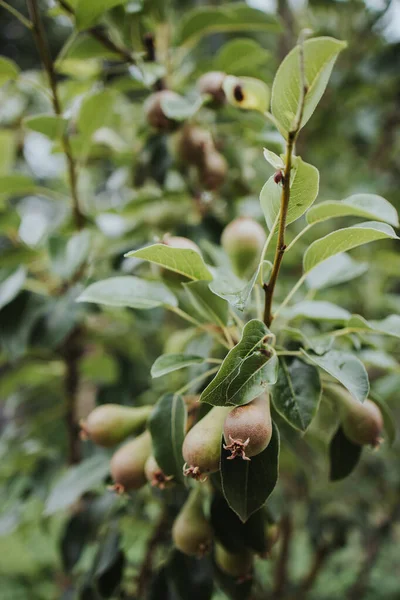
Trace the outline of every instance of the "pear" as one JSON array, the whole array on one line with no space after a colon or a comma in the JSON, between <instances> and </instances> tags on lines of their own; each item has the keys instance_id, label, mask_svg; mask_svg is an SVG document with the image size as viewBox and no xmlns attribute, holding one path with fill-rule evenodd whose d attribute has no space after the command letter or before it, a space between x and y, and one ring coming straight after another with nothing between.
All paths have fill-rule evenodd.
<instances>
[{"instance_id":1,"label":"pear","mask_svg":"<svg viewBox=\"0 0 400 600\"><path fill-rule=\"evenodd\" d=\"M253 565L253 553L248 549L244 549L237 553L231 553L223 546L218 541L215 545L215 549L214 553L215 563L222 572L236 579L243 581L251 578Z\"/></svg>"},{"instance_id":2,"label":"pear","mask_svg":"<svg viewBox=\"0 0 400 600\"><path fill-rule=\"evenodd\" d=\"M105 404L95 408L88 416L86 420L81 422L81 431L82 437L91 439L95 444L105 447L111 447L121 442L129 436L143 429L153 408L152 406L130 407L114 404Z\"/></svg>"},{"instance_id":3,"label":"pear","mask_svg":"<svg viewBox=\"0 0 400 600\"><path fill-rule=\"evenodd\" d=\"M199 172L200 180L205 189L212 191L217 190L222 186L225 181L227 175L228 167L226 160L217 150L214 149L205 153L203 159Z\"/></svg>"},{"instance_id":4,"label":"pear","mask_svg":"<svg viewBox=\"0 0 400 600\"><path fill-rule=\"evenodd\" d=\"M174 92L169 90L161 90L150 95L144 103L144 111L146 119L149 125L160 131L169 131L177 127L177 122L167 117L164 113L162 107L162 100L167 99L180 99L180 96Z\"/></svg>"},{"instance_id":5,"label":"pear","mask_svg":"<svg viewBox=\"0 0 400 600\"><path fill-rule=\"evenodd\" d=\"M223 424L226 416L232 408L215 406L202 419L195 424L185 437L182 449L184 459L187 466L183 473L199 480L204 479L207 474L218 471L219 467L222 434Z\"/></svg>"},{"instance_id":6,"label":"pear","mask_svg":"<svg viewBox=\"0 0 400 600\"><path fill-rule=\"evenodd\" d=\"M145 475L147 480L151 485L152 487L156 487L162 490L173 485L173 476L166 476L159 466L154 456L150 455L145 464Z\"/></svg>"},{"instance_id":7,"label":"pear","mask_svg":"<svg viewBox=\"0 0 400 600\"><path fill-rule=\"evenodd\" d=\"M201 556L207 552L210 548L213 536L213 532L211 526L204 515L201 489L193 488L175 521L172 530L172 535L175 546L185 554L195 556Z\"/></svg>"},{"instance_id":8,"label":"pear","mask_svg":"<svg viewBox=\"0 0 400 600\"><path fill-rule=\"evenodd\" d=\"M115 483L114 489L121 493L127 491L139 489L146 483L146 478L144 470L146 462L151 453L151 435L147 430L139 436L123 445L116 451L112 457L110 467L112 477Z\"/></svg>"},{"instance_id":9,"label":"pear","mask_svg":"<svg viewBox=\"0 0 400 600\"><path fill-rule=\"evenodd\" d=\"M196 165L201 165L205 154L215 150L214 143L210 132L200 127L186 124L179 138L177 150L180 158L183 162Z\"/></svg>"},{"instance_id":10,"label":"pear","mask_svg":"<svg viewBox=\"0 0 400 600\"><path fill-rule=\"evenodd\" d=\"M384 426L382 414L378 406L373 401L366 399L362 404L358 401L346 390L340 386L332 384L325 388L326 395L335 401L338 407L340 419L343 431L348 439L354 443L360 445L370 445L373 447L379 446Z\"/></svg>"},{"instance_id":11,"label":"pear","mask_svg":"<svg viewBox=\"0 0 400 600\"><path fill-rule=\"evenodd\" d=\"M197 83L197 87L198 91L202 94L208 94L211 98L211 106L216 108L223 105L226 100L225 94L223 88L223 83L226 76L224 72L216 71L211 71L206 73L200 77Z\"/></svg>"},{"instance_id":12,"label":"pear","mask_svg":"<svg viewBox=\"0 0 400 600\"><path fill-rule=\"evenodd\" d=\"M271 439L272 433L272 424L270 410L269 396L265 393L260 396L249 403L245 405L235 407L227 416L224 422L224 429L225 449L231 450L231 456L227 459L233 459L237 457L247 460L263 451L268 445Z\"/></svg>"},{"instance_id":13,"label":"pear","mask_svg":"<svg viewBox=\"0 0 400 600\"><path fill-rule=\"evenodd\" d=\"M260 258L261 253L266 240L266 235L263 227L257 222L251 218L245 217L239 217L227 225L224 230L221 237L221 244L231 261L232 266L236 274L241 277L254 270Z\"/></svg>"}]
</instances>

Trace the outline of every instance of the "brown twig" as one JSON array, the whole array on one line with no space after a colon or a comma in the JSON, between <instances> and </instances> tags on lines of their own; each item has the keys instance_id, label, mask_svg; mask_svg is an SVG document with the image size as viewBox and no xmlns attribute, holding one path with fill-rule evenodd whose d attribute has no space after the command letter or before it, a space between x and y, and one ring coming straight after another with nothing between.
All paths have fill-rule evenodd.
<instances>
[{"instance_id":1,"label":"brown twig","mask_svg":"<svg viewBox=\"0 0 400 600\"><path fill-rule=\"evenodd\" d=\"M289 513L282 518L280 526L281 538L282 541L280 551L277 562L275 572L273 594L273 598L281 598L287 583L287 571L289 556L290 546L293 530L292 520Z\"/></svg>"},{"instance_id":2,"label":"brown twig","mask_svg":"<svg viewBox=\"0 0 400 600\"><path fill-rule=\"evenodd\" d=\"M37 0L27 0L28 9L33 26L32 29L36 44L40 57L42 63L47 75L51 89L53 108L56 115L62 117L62 109L58 93L57 80L53 62L49 49L46 35L39 9ZM84 225L85 219L80 207L77 188L77 173L76 164L72 152L70 141L67 133L65 132L62 139L63 150L67 161L69 182L70 186L73 208L74 221L77 229L81 229Z\"/></svg>"},{"instance_id":3,"label":"brown twig","mask_svg":"<svg viewBox=\"0 0 400 600\"><path fill-rule=\"evenodd\" d=\"M89 34L103 45L104 47L118 55L122 60L131 64L135 64L135 60L132 55L128 48L117 44L108 37L108 35L103 32L96 27L92 27L87 30ZM73 8L64 0L58 0L60 5L69 15L74 16L75 14Z\"/></svg>"},{"instance_id":4,"label":"brown twig","mask_svg":"<svg viewBox=\"0 0 400 600\"><path fill-rule=\"evenodd\" d=\"M270 278L268 283L263 286L265 291L264 322L269 327L273 319L272 310L272 304L274 292L281 265L286 248L285 239L285 233L287 217L290 199L290 192L292 160L292 156L296 140L301 127L301 123L303 116L305 100L308 89L305 79L304 52L302 40L299 46L300 78L301 86L298 110L292 129L288 133L288 137L286 145L286 150L285 165L283 175L283 180L279 221L278 238L276 248L274 261Z\"/></svg>"},{"instance_id":5,"label":"brown twig","mask_svg":"<svg viewBox=\"0 0 400 600\"><path fill-rule=\"evenodd\" d=\"M304 597L305 598L307 594L312 588L323 566L331 551L331 548L328 546L320 546L315 553L309 572L306 575L300 587L300 592L298 596L299 599Z\"/></svg>"}]
</instances>

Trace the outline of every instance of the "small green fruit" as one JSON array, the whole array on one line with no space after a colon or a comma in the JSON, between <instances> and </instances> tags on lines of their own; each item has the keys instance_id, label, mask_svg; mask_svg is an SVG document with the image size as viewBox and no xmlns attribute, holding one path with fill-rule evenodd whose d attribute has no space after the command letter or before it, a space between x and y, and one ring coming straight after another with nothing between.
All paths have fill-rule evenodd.
<instances>
[{"instance_id":1,"label":"small green fruit","mask_svg":"<svg viewBox=\"0 0 400 600\"><path fill-rule=\"evenodd\" d=\"M179 98L179 95L169 90L163 90L151 94L146 100L144 104L144 111L146 119L149 125L161 131L169 131L174 129L177 125L176 121L169 118L164 114L162 107L162 101L166 99L172 99Z\"/></svg>"},{"instance_id":2,"label":"small green fruit","mask_svg":"<svg viewBox=\"0 0 400 600\"><path fill-rule=\"evenodd\" d=\"M162 490L173 485L172 478L173 480L173 476L166 476L159 466L154 456L150 455L145 464L145 475L148 482L150 483L152 487L157 487Z\"/></svg>"},{"instance_id":3,"label":"small green fruit","mask_svg":"<svg viewBox=\"0 0 400 600\"><path fill-rule=\"evenodd\" d=\"M222 106L226 100L225 93L223 89L223 83L226 75L222 72L218 71L211 71L206 73L200 77L197 83L197 87L198 91L202 94L208 94L211 98L211 102L212 106L216 107Z\"/></svg>"},{"instance_id":4,"label":"small green fruit","mask_svg":"<svg viewBox=\"0 0 400 600\"><path fill-rule=\"evenodd\" d=\"M249 403L243 406L238 406L231 411L227 416L224 423L224 436L226 444L225 449L230 450L232 455L227 459L233 459L237 457L247 460L263 451L268 445L271 439L272 433L272 424L270 410L270 406L268 394L263 394Z\"/></svg>"},{"instance_id":5,"label":"small green fruit","mask_svg":"<svg viewBox=\"0 0 400 600\"><path fill-rule=\"evenodd\" d=\"M354 399L352 395L339 385L330 385L325 388L326 394L336 402L338 406L340 419L344 433L349 440L356 444L363 445L370 445L373 447L379 446L384 426L382 414L378 406L372 401L368 399L361 403Z\"/></svg>"},{"instance_id":6,"label":"small green fruit","mask_svg":"<svg viewBox=\"0 0 400 600\"><path fill-rule=\"evenodd\" d=\"M234 270L240 277L254 270L260 258L261 253L266 240L266 235L262 226L253 219L246 217L239 217L226 226L222 234L221 241L222 246L230 259Z\"/></svg>"},{"instance_id":7,"label":"small green fruit","mask_svg":"<svg viewBox=\"0 0 400 600\"><path fill-rule=\"evenodd\" d=\"M184 459L187 466L185 469L184 474L199 480L203 480L207 474L218 471L220 458L222 432L224 420L231 408L232 407L217 407L212 408L202 419L195 424L185 437L182 449Z\"/></svg>"},{"instance_id":8,"label":"small green fruit","mask_svg":"<svg viewBox=\"0 0 400 600\"><path fill-rule=\"evenodd\" d=\"M205 189L212 191L220 188L225 181L228 169L228 165L224 157L219 152L214 149L214 150L205 153L203 159L199 172L201 182Z\"/></svg>"},{"instance_id":9,"label":"small green fruit","mask_svg":"<svg viewBox=\"0 0 400 600\"><path fill-rule=\"evenodd\" d=\"M95 444L105 447L111 447L121 442L130 435L138 432L144 427L153 408L152 406L132 407L128 407L115 404L105 404L95 408L81 424L81 434L83 439L87 438L92 440Z\"/></svg>"},{"instance_id":10,"label":"small green fruit","mask_svg":"<svg viewBox=\"0 0 400 600\"><path fill-rule=\"evenodd\" d=\"M213 535L212 529L204 514L202 502L202 495L199 489L195 488L190 493L188 498L182 508L173 525L172 532L173 541L176 547L185 554L193 556L201 556L208 552L211 546Z\"/></svg>"},{"instance_id":11,"label":"small green fruit","mask_svg":"<svg viewBox=\"0 0 400 600\"><path fill-rule=\"evenodd\" d=\"M144 470L146 462L150 455L152 446L151 443L151 437L150 432L146 431L133 440L126 443L115 452L111 460L110 468L112 477L115 483L114 489L120 493L127 491L139 489L146 483L146 478Z\"/></svg>"},{"instance_id":12,"label":"small green fruit","mask_svg":"<svg viewBox=\"0 0 400 600\"><path fill-rule=\"evenodd\" d=\"M223 546L216 541L214 555L216 566L225 574L242 581L248 580L252 576L253 560L253 554L249 549L244 549L240 552L236 553L231 553Z\"/></svg>"}]
</instances>

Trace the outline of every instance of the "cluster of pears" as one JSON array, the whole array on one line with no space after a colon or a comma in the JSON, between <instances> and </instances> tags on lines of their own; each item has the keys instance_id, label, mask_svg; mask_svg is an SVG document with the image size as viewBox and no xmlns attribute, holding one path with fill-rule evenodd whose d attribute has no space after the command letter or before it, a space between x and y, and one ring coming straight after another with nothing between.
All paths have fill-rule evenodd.
<instances>
[{"instance_id":1,"label":"cluster of pears","mask_svg":"<svg viewBox=\"0 0 400 600\"><path fill-rule=\"evenodd\" d=\"M203 188L209 190L216 190L221 187L226 178L228 166L224 157L217 149L212 136L209 131L199 126L187 122L183 127L178 139L177 150L180 160L185 163L196 167ZM179 95L172 91L165 89L151 94L147 99L144 105L145 116L149 125L160 132L170 132L175 130L180 126L177 121L167 116L163 107L170 101L179 100ZM200 94L205 95L209 100L209 107L218 108L225 103L225 94L223 88L225 73L212 71L205 74L197 81L197 88Z\"/></svg>"}]
</instances>

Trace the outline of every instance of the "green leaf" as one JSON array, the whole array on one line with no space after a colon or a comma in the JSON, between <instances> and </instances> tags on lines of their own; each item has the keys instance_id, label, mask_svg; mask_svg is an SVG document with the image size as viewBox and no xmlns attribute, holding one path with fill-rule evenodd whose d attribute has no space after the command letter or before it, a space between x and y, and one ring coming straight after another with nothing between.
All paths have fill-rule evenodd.
<instances>
[{"instance_id":1,"label":"green leaf","mask_svg":"<svg viewBox=\"0 0 400 600\"><path fill-rule=\"evenodd\" d=\"M277 383L271 389L273 402L276 410L295 428L303 432L306 431L317 411L321 395L321 384L318 370L314 366L306 364L301 360L296 358L290 362L285 357L280 357L279 361L280 365Z\"/></svg>"},{"instance_id":2,"label":"green leaf","mask_svg":"<svg viewBox=\"0 0 400 600\"><path fill-rule=\"evenodd\" d=\"M397 212L393 205L381 196L370 194L355 194L341 201L328 201L322 202L310 208L306 215L307 221L310 224L324 221L331 218L347 216L358 216L385 222L396 227L400 226Z\"/></svg>"},{"instance_id":3,"label":"green leaf","mask_svg":"<svg viewBox=\"0 0 400 600\"><path fill-rule=\"evenodd\" d=\"M60 139L65 132L68 121L60 116L52 115L42 114L25 118L23 122L24 126L32 130L40 133L52 140Z\"/></svg>"},{"instance_id":4,"label":"green leaf","mask_svg":"<svg viewBox=\"0 0 400 600\"><path fill-rule=\"evenodd\" d=\"M7 197L28 194L34 192L36 187L34 182L32 178L26 175L18 173L14 174L6 175L0 177L0 196L5 196Z\"/></svg>"},{"instance_id":5,"label":"green leaf","mask_svg":"<svg viewBox=\"0 0 400 600\"><path fill-rule=\"evenodd\" d=\"M75 503L84 493L95 488L101 484L109 472L109 456L105 453L95 455L76 466L70 467L52 489L46 502L44 515L51 515L60 510L64 510Z\"/></svg>"},{"instance_id":6,"label":"green leaf","mask_svg":"<svg viewBox=\"0 0 400 600\"><path fill-rule=\"evenodd\" d=\"M82 154L88 151L93 135L98 129L106 127L109 124L114 111L115 97L115 93L109 89L88 94L84 98L80 106L77 122L78 129L82 136L83 147L81 150Z\"/></svg>"},{"instance_id":7,"label":"green leaf","mask_svg":"<svg viewBox=\"0 0 400 600\"><path fill-rule=\"evenodd\" d=\"M76 302L89 302L93 303L119 307L127 307L139 309L149 309L161 306L177 306L177 299L167 287L160 282L148 281L132 276L116 276L92 284L81 293Z\"/></svg>"},{"instance_id":8,"label":"green leaf","mask_svg":"<svg viewBox=\"0 0 400 600\"><path fill-rule=\"evenodd\" d=\"M279 32L281 28L275 17L264 12L250 7L244 2L239 2L234 4L220 7L211 7L211 6L195 8L190 11L182 18L175 45L180 46L184 45L188 47L193 46L205 35L221 32L250 31L262 31Z\"/></svg>"},{"instance_id":9,"label":"green leaf","mask_svg":"<svg viewBox=\"0 0 400 600\"><path fill-rule=\"evenodd\" d=\"M2 308L12 301L18 294L22 288L25 282L26 278L26 272L25 268L21 266L16 271L0 282L0 309Z\"/></svg>"},{"instance_id":10,"label":"green leaf","mask_svg":"<svg viewBox=\"0 0 400 600\"><path fill-rule=\"evenodd\" d=\"M291 175L290 194L290 200L287 215L287 224L290 224L302 216L315 200L318 194L319 186L319 172L315 167L303 161L300 157L296 157ZM260 195L260 202L269 229L271 230L278 214L280 210L282 190L282 183L275 183L273 175L271 176L262 188Z\"/></svg>"},{"instance_id":11,"label":"green leaf","mask_svg":"<svg viewBox=\"0 0 400 600\"><path fill-rule=\"evenodd\" d=\"M204 358L200 356L188 354L165 354L160 356L159 356L153 364L151 370L151 376L154 378L160 377L164 375L183 368L197 364L200 364L204 363Z\"/></svg>"},{"instance_id":12,"label":"green leaf","mask_svg":"<svg viewBox=\"0 0 400 600\"><path fill-rule=\"evenodd\" d=\"M373 221L364 222L350 227L337 230L312 243L304 254L303 263L303 268L306 273L316 266L332 256L370 242L386 238L395 239L399 239L392 227L386 224Z\"/></svg>"},{"instance_id":13,"label":"green leaf","mask_svg":"<svg viewBox=\"0 0 400 600\"><path fill-rule=\"evenodd\" d=\"M7 81L12 80L17 78L20 72L18 65L14 61L3 56L0 56L0 86L4 85Z\"/></svg>"},{"instance_id":14,"label":"green leaf","mask_svg":"<svg viewBox=\"0 0 400 600\"><path fill-rule=\"evenodd\" d=\"M381 412L384 424L384 429L386 433L390 446L392 446L396 439L396 422L393 414L390 408L382 397L374 392L370 394L371 401L372 399L379 408Z\"/></svg>"},{"instance_id":15,"label":"green leaf","mask_svg":"<svg viewBox=\"0 0 400 600\"><path fill-rule=\"evenodd\" d=\"M336 481L346 478L354 469L357 465L361 457L362 447L350 441L345 435L341 426L340 425L332 439L329 448L330 470L329 480Z\"/></svg>"},{"instance_id":16,"label":"green leaf","mask_svg":"<svg viewBox=\"0 0 400 600\"><path fill-rule=\"evenodd\" d=\"M248 322L243 329L241 340L226 356L216 376L201 394L200 401L208 403L215 406L236 405L246 404L259 395L266 389L267 385L275 383L277 378L278 360L275 353L268 346L267 342L271 335L268 329L261 321L255 319Z\"/></svg>"},{"instance_id":17,"label":"green leaf","mask_svg":"<svg viewBox=\"0 0 400 600\"><path fill-rule=\"evenodd\" d=\"M296 304L289 308L282 311L286 318L293 319L299 316L306 317L312 320L343 321L347 321L351 317L349 311L330 302L326 301L306 301L306 300Z\"/></svg>"},{"instance_id":18,"label":"green leaf","mask_svg":"<svg viewBox=\"0 0 400 600\"><path fill-rule=\"evenodd\" d=\"M362 275L368 270L369 266L367 262L358 262L353 259L346 253L340 253L329 258L312 269L308 274L306 279L306 283L309 288L317 290L336 285L353 279Z\"/></svg>"},{"instance_id":19,"label":"green leaf","mask_svg":"<svg viewBox=\"0 0 400 600\"><path fill-rule=\"evenodd\" d=\"M374 320L368 321L359 315L352 315L346 324L347 327L355 330L359 329L361 332L370 331L371 333L382 334L395 337L400 338L400 315L390 315L381 321Z\"/></svg>"},{"instance_id":20,"label":"green leaf","mask_svg":"<svg viewBox=\"0 0 400 600\"><path fill-rule=\"evenodd\" d=\"M283 159L279 156L273 152L265 148L263 152L265 160L271 165L271 166L277 170L283 169L285 165Z\"/></svg>"},{"instance_id":21,"label":"green leaf","mask_svg":"<svg viewBox=\"0 0 400 600\"><path fill-rule=\"evenodd\" d=\"M211 291L218 296L228 301L229 304L240 311L244 311L250 297L253 288L257 280L259 272L259 266L249 282L245 282L239 278L227 267L216 268L214 279L209 285Z\"/></svg>"},{"instance_id":22,"label":"green leaf","mask_svg":"<svg viewBox=\"0 0 400 600\"><path fill-rule=\"evenodd\" d=\"M183 481L183 470L184 460L182 454L182 448L186 427L186 408L182 396L175 394L166 394L160 398L154 408L149 420L149 428L151 435L154 455L157 462L164 474L168 476L172 476L179 481Z\"/></svg>"},{"instance_id":23,"label":"green leaf","mask_svg":"<svg viewBox=\"0 0 400 600\"><path fill-rule=\"evenodd\" d=\"M212 275L205 264L200 254L194 250L188 249L174 248L165 244L156 244L134 251L128 252L124 257L134 257L143 259L185 276L195 281L201 280L208 281L213 279Z\"/></svg>"},{"instance_id":24,"label":"green leaf","mask_svg":"<svg viewBox=\"0 0 400 600\"><path fill-rule=\"evenodd\" d=\"M78 30L86 29L95 24L105 12L118 5L124 4L129 0L77 0L75 8L76 25Z\"/></svg>"},{"instance_id":25,"label":"green leaf","mask_svg":"<svg viewBox=\"0 0 400 600\"><path fill-rule=\"evenodd\" d=\"M103 59L107 58L114 59L119 56L117 53L107 48L99 41L90 35L85 33L81 34L76 38L75 32L71 38L67 40L66 44L61 52L62 55L61 64L63 59L78 60L86 60L99 58ZM56 67L58 67L58 60L56 63Z\"/></svg>"},{"instance_id":26,"label":"green leaf","mask_svg":"<svg viewBox=\"0 0 400 600\"><path fill-rule=\"evenodd\" d=\"M247 110L255 110L264 114L267 110L269 105L270 93L268 86L260 80L252 77L242 77L226 76L224 80L223 87L228 102L234 106Z\"/></svg>"},{"instance_id":27,"label":"green leaf","mask_svg":"<svg viewBox=\"0 0 400 600\"><path fill-rule=\"evenodd\" d=\"M264 49L259 43L254 40L246 38L235 38L225 43L219 51L214 62L214 67L216 70L238 76L245 75L250 71L252 73L265 65L270 59L270 52Z\"/></svg>"},{"instance_id":28,"label":"green leaf","mask_svg":"<svg viewBox=\"0 0 400 600\"><path fill-rule=\"evenodd\" d=\"M214 323L220 326L224 326L227 324L228 316L228 302L211 291L207 282L201 281L195 281L190 283L184 283L183 285L194 307L202 318L209 322Z\"/></svg>"},{"instance_id":29,"label":"green leaf","mask_svg":"<svg viewBox=\"0 0 400 600\"><path fill-rule=\"evenodd\" d=\"M52 265L52 271L65 280L72 278L83 264L87 258L90 249L91 237L89 230L83 230L71 236L65 244L65 240L58 236L51 237L49 240L49 249Z\"/></svg>"},{"instance_id":30,"label":"green leaf","mask_svg":"<svg viewBox=\"0 0 400 600\"><path fill-rule=\"evenodd\" d=\"M183 121L193 117L197 113L204 103L205 99L200 95L191 98L189 97L184 97L178 94L173 93L161 99L161 108L165 116L175 121Z\"/></svg>"},{"instance_id":31,"label":"green leaf","mask_svg":"<svg viewBox=\"0 0 400 600\"><path fill-rule=\"evenodd\" d=\"M367 372L362 362L355 356L348 352L331 350L322 356L314 355L302 350L304 356L308 358L311 362L320 367L341 383L352 395L357 400L362 402L367 398L369 391L369 382Z\"/></svg>"},{"instance_id":32,"label":"green leaf","mask_svg":"<svg viewBox=\"0 0 400 600\"><path fill-rule=\"evenodd\" d=\"M220 465L223 493L228 504L244 523L255 512L262 507L274 489L278 479L279 457L279 450L280 446L278 429L273 422L273 431L270 443L264 451L257 455L252 457L250 461L228 459L230 453L222 447Z\"/></svg>"},{"instance_id":33,"label":"green leaf","mask_svg":"<svg viewBox=\"0 0 400 600\"><path fill-rule=\"evenodd\" d=\"M305 125L312 115L326 87L335 62L339 53L346 47L346 43L329 37L320 37L305 41L303 45L304 51L304 66L305 82L308 89L305 97L301 128ZM282 132L285 136L293 129L298 112L301 98L300 51L300 46L296 46L285 58L278 69L273 84L271 106L272 113L281 126Z\"/></svg>"}]
</instances>

